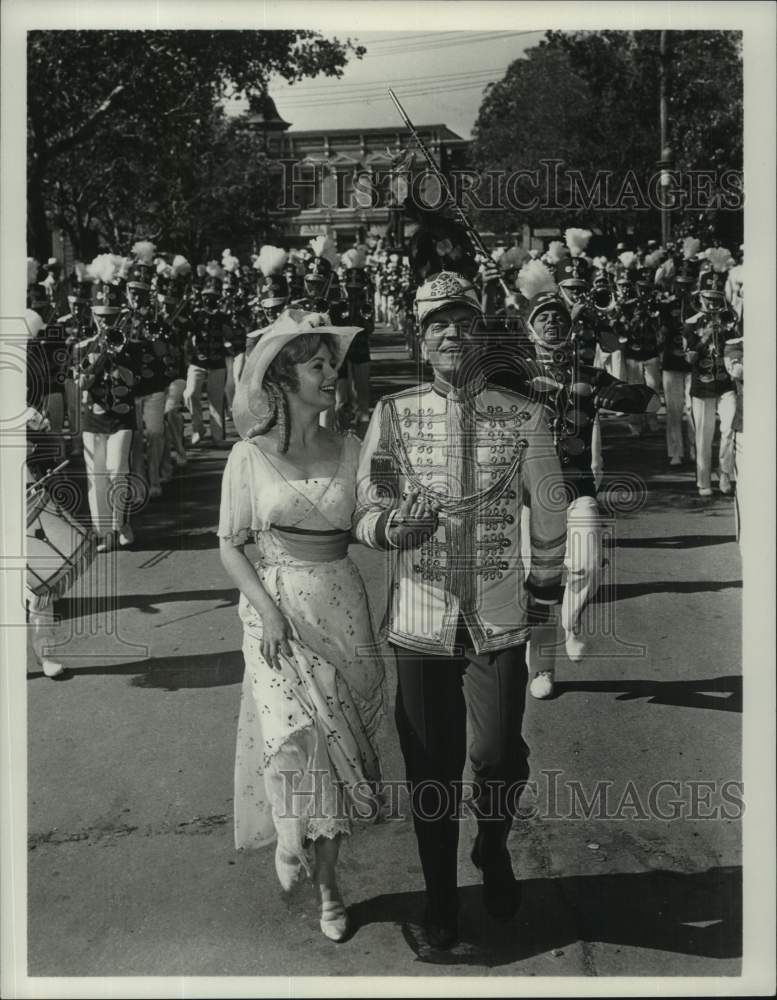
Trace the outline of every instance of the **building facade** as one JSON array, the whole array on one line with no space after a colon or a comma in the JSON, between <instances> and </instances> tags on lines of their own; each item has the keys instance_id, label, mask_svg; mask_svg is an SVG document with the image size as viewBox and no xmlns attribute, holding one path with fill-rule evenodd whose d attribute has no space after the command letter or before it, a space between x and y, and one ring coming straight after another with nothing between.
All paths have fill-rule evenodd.
<instances>
[{"instance_id":1,"label":"building facade","mask_svg":"<svg viewBox=\"0 0 777 1000\"><path fill-rule=\"evenodd\" d=\"M270 213L276 228L288 246L303 245L316 235L331 235L342 249L371 236L385 236L391 220L391 209L404 201L407 182L395 169L412 143L409 129L392 126L289 131L289 124L280 117L271 98L265 98L263 105L243 117L244 126L263 133L265 148L276 164L275 209ZM444 175L464 166L468 142L443 124L417 126L416 130ZM432 205L439 196L423 156L417 151L411 167L413 175L424 174L418 188Z\"/></svg>"}]
</instances>

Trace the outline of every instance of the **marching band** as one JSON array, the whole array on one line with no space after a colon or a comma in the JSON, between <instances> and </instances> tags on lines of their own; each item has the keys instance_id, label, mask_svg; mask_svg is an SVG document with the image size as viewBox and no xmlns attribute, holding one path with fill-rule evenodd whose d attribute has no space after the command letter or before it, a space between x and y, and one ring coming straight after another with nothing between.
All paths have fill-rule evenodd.
<instances>
[{"instance_id":1,"label":"marching band","mask_svg":"<svg viewBox=\"0 0 777 1000\"><path fill-rule=\"evenodd\" d=\"M703 249L693 236L662 247L617 248L612 257L587 255L592 231L572 227L543 251L496 246L488 257L463 254L445 234L415 235L409 254L374 238L338 253L331 237L318 237L300 249L265 245L247 261L225 249L221 258L193 266L180 254L160 253L150 240L136 242L127 257L104 252L89 263L75 262L65 282L60 262L52 258L44 267L28 258L28 405L45 423L62 459L83 457L88 483L87 499L98 551L131 546L136 538L129 514L156 498L206 434L202 396L207 397L210 442L228 448L226 423L245 360L281 312L290 307L326 314L331 324L360 327L339 370L334 404L320 417L323 425L364 435L370 419L370 341L377 323L390 327L402 340L410 358L419 359L416 289L441 269L463 275L478 292L490 344L488 378L503 379L543 406L563 474L568 503L567 580L562 616L566 654L576 662L586 650L580 619L602 579L601 527L597 496L603 480L601 414L624 414L634 437L658 430L657 414L664 416L667 462L671 467L693 460L699 497L711 497L714 469L722 495L734 492L742 455L743 263L719 245ZM553 664L536 669L530 690L538 698L548 697L553 691ZM191 417L186 441L184 407ZM737 504L737 537L742 536Z\"/></svg>"}]
</instances>

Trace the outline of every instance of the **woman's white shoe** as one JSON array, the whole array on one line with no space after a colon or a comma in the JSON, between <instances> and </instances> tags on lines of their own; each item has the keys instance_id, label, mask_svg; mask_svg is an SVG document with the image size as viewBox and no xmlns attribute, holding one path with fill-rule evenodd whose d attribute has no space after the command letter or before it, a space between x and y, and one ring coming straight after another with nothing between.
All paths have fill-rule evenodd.
<instances>
[{"instance_id":1,"label":"woman's white shoe","mask_svg":"<svg viewBox=\"0 0 777 1000\"><path fill-rule=\"evenodd\" d=\"M530 692L533 697L540 700L548 698L553 694L554 686L554 672L551 670L544 670L536 673L530 683Z\"/></svg>"},{"instance_id":2,"label":"woman's white shoe","mask_svg":"<svg viewBox=\"0 0 777 1000\"><path fill-rule=\"evenodd\" d=\"M302 870L302 864L296 856L286 854L279 845L275 852L275 867L277 876L283 889L288 892L300 881Z\"/></svg>"},{"instance_id":3,"label":"woman's white shoe","mask_svg":"<svg viewBox=\"0 0 777 1000\"><path fill-rule=\"evenodd\" d=\"M348 914L343 900L337 897L332 899L322 900L320 904L320 929L327 938L335 942L341 942L347 937L349 930Z\"/></svg>"},{"instance_id":4,"label":"woman's white shoe","mask_svg":"<svg viewBox=\"0 0 777 1000\"><path fill-rule=\"evenodd\" d=\"M571 661L576 663L581 661L584 656L586 648L586 642L579 633L573 632L567 632L565 639L565 649L568 657Z\"/></svg>"}]
</instances>

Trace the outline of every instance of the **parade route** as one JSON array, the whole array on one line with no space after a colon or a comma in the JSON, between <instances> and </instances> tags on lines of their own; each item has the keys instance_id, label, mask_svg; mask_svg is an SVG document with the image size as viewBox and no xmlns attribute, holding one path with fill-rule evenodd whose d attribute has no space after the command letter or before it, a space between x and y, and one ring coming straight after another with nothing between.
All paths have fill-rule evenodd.
<instances>
[{"instance_id":1,"label":"parade route","mask_svg":"<svg viewBox=\"0 0 777 1000\"><path fill-rule=\"evenodd\" d=\"M74 592L56 605L73 629L63 656L73 675L57 684L28 667L28 973L32 976L343 976L492 975L496 976L739 975L742 944L739 794L742 693L740 657L741 566L731 497L699 498L691 465L668 468L662 433L634 440L619 420L604 425L605 491L610 499L608 574L592 612L603 625L586 660L576 665L559 657L555 698L529 702L524 723L539 809L515 823L509 842L515 872L524 887L520 915L509 925L494 924L482 906L478 873L468 861L475 821L463 821L459 848L462 942L449 953L415 953L411 923L421 915L423 882L406 800L393 818L357 831L343 849L340 870L354 932L339 946L321 936L313 891L305 885L284 897L275 875L271 848L249 854L233 848L232 793L235 739L243 665L236 592L221 565L215 533L225 452L200 446L158 499L135 517L137 539L132 549L98 556L105 578L116 582L95 600ZM413 379L414 364L385 330L375 334L372 394L395 391ZM376 624L384 611L388 566L385 554L352 545L351 554L364 575ZM404 774L391 712L380 742L386 779L399 787ZM646 487L625 501L615 486L625 472ZM600 803L586 813L572 788ZM394 670L388 657L388 687L393 700Z\"/></svg>"}]
</instances>

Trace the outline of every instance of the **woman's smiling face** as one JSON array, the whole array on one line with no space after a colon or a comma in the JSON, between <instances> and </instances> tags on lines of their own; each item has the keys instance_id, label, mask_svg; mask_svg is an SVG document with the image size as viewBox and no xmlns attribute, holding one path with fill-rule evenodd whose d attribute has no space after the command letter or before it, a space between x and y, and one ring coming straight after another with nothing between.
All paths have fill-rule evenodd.
<instances>
[{"instance_id":1,"label":"woman's smiling face","mask_svg":"<svg viewBox=\"0 0 777 1000\"><path fill-rule=\"evenodd\" d=\"M294 366L297 378L298 388L289 392L290 396L296 397L298 402L308 407L322 411L329 408L334 401L337 376L336 359L331 351L325 344L321 344L312 357L307 361Z\"/></svg>"}]
</instances>

